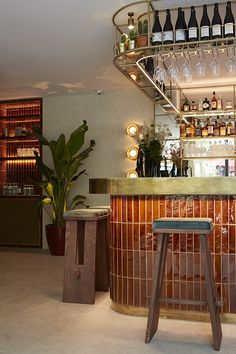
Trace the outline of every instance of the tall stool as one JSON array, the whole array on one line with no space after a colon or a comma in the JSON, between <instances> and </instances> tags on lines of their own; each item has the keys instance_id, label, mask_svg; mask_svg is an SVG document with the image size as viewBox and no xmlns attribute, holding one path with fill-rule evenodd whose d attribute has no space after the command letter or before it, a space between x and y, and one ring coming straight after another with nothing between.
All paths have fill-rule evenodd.
<instances>
[{"instance_id":1,"label":"tall stool","mask_svg":"<svg viewBox=\"0 0 236 354\"><path fill-rule=\"evenodd\" d=\"M66 221L65 263L64 272L63 301L72 303L95 304L95 290L100 291L109 291L109 285L108 263L107 248L107 239L108 225L110 214L108 209L77 209L64 212L64 217Z\"/></svg>"},{"instance_id":2,"label":"tall stool","mask_svg":"<svg viewBox=\"0 0 236 354\"><path fill-rule=\"evenodd\" d=\"M207 305L210 315L213 338L213 348L218 351L220 349L222 337L222 333L219 309L222 305L219 300L219 296L215 285L213 268L210 250L209 246L208 237L214 227L212 219L208 218L161 218L153 221L153 232L160 234L158 240L157 251L154 271L151 297L149 307L149 312L146 332L145 343L149 343L156 332L157 332L160 313L160 304L163 303L180 304L203 305ZM166 299L161 298L161 293L163 285L168 244L171 233L185 233L198 234L200 238L201 250L204 266L207 295L207 301L187 300L164 298Z\"/></svg>"}]
</instances>

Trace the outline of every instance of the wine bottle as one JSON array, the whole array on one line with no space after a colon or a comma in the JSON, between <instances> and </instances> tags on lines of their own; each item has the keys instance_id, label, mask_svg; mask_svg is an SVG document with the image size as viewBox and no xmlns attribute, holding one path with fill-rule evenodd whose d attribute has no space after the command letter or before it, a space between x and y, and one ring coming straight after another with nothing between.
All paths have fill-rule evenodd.
<instances>
[{"instance_id":1,"label":"wine bottle","mask_svg":"<svg viewBox=\"0 0 236 354\"><path fill-rule=\"evenodd\" d=\"M225 38L230 37L235 37L235 21L231 8L231 1L228 1L226 7L226 14L224 20L224 36Z\"/></svg>"},{"instance_id":2,"label":"wine bottle","mask_svg":"<svg viewBox=\"0 0 236 354\"><path fill-rule=\"evenodd\" d=\"M166 20L163 29L163 44L172 44L174 39L173 31L173 27L171 22L171 18L170 9L166 9Z\"/></svg>"},{"instance_id":3,"label":"wine bottle","mask_svg":"<svg viewBox=\"0 0 236 354\"><path fill-rule=\"evenodd\" d=\"M154 73L154 67L153 58L150 57L146 59L145 68L145 69L149 74L152 77Z\"/></svg>"},{"instance_id":4,"label":"wine bottle","mask_svg":"<svg viewBox=\"0 0 236 354\"><path fill-rule=\"evenodd\" d=\"M185 41L189 40L188 39L188 34L187 25L185 19L185 13L183 9L182 11L182 18L183 24L185 31Z\"/></svg>"},{"instance_id":5,"label":"wine bottle","mask_svg":"<svg viewBox=\"0 0 236 354\"><path fill-rule=\"evenodd\" d=\"M207 12L207 6L205 3L203 6L203 13L202 18L200 24L200 39L203 40L209 40L210 38L210 21Z\"/></svg>"},{"instance_id":6,"label":"wine bottle","mask_svg":"<svg viewBox=\"0 0 236 354\"><path fill-rule=\"evenodd\" d=\"M175 43L181 43L185 42L185 30L183 20L182 12L182 8L180 6L178 9L178 14L176 23L175 28Z\"/></svg>"},{"instance_id":7,"label":"wine bottle","mask_svg":"<svg viewBox=\"0 0 236 354\"><path fill-rule=\"evenodd\" d=\"M203 111L211 109L210 108L210 104L208 99L206 97L205 100L203 102Z\"/></svg>"},{"instance_id":8,"label":"wine bottle","mask_svg":"<svg viewBox=\"0 0 236 354\"><path fill-rule=\"evenodd\" d=\"M152 45L161 45L162 43L162 29L159 18L159 11L157 10L155 11L155 15L154 24L152 30Z\"/></svg>"},{"instance_id":9,"label":"wine bottle","mask_svg":"<svg viewBox=\"0 0 236 354\"><path fill-rule=\"evenodd\" d=\"M197 23L195 7L193 6L191 6L191 13L190 18L188 24L188 41L198 41L199 35L198 23Z\"/></svg>"},{"instance_id":10,"label":"wine bottle","mask_svg":"<svg viewBox=\"0 0 236 354\"><path fill-rule=\"evenodd\" d=\"M222 21L220 16L219 11L218 3L215 3L214 8L214 14L212 20L212 39L222 38Z\"/></svg>"}]
</instances>

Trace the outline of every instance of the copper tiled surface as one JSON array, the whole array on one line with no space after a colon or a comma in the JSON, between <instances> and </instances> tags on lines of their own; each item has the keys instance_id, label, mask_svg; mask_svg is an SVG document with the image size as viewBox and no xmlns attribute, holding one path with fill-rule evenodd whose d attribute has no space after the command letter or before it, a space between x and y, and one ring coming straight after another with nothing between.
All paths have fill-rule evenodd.
<instances>
[{"instance_id":1,"label":"copper tiled surface","mask_svg":"<svg viewBox=\"0 0 236 354\"><path fill-rule=\"evenodd\" d=\"M224 304L222 311L226 313L236 313L236 206L236 197L230 196L204 196L200 197L192 196L111 196L112 215L111 220L111 299L120 304L147 308L151 292L153 265L158 236L152 234L152 220L159 217L212 217L216 226L209 238L215 272L215 277L217 289ZM169 245L163 296L185 299L205 300L206 296L203 267L201 259L200 248L198 236L179 234L174 234ZM175 305L164 305L170 309L176 309L206 312L206 306Z\"/></svg>"}]
</instances>

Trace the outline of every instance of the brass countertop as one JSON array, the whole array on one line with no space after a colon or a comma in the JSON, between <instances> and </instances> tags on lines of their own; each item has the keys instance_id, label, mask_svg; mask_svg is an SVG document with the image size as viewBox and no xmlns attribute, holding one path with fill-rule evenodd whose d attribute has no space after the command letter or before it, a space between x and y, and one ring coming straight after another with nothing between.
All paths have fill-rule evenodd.
<instances>
[{"instance_id":1,"label":"brass countertop","mask_svg":"<svg viewBox=\"0 0 236 354\"><path fill-rule=\"evenodd\" d=\"M89 192L93 194L129 195L236 195L236 177L175 177L171 178L90 178L89 183Z\"/></svg>"}]
</instances>

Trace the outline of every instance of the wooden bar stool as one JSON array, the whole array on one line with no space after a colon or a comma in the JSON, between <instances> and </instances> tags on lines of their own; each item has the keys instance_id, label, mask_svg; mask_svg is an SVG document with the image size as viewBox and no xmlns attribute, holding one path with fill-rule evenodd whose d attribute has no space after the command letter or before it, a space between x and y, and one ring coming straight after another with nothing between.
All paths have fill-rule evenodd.
<instances>
[{"instance_id":1,"label":"wooden bar stool","mask_svg":"<svg viewBox=\"0 0 236 354\"><path fill-rule=\"evenodd\" d=\"M157 332L160 313L160 304L163 303L180 304L203 305L207 305L210 315L213 338L213 348L216 350L220 350L222 335L221 322L220 320L219 307L223 305L220 303L214 279L214 274L213 267L209 245L208 236L214 227L212 219L208 218L161 218L153 221L153 232L160 234L158 240L157 251L154 271L151 297L149 307L149 312L146 332L145 343L149 343L156 332ZM169 298L162 299L161 294L164 278L166 258L167 258L167 248L171 233L184 233L199 234L205 274L205 279L207 294L207 301L173 299Z\"/></svg>"},{"instance_id":2,"label":"wooden bar stool","mask_svg":"<svg viewBox=\"0 0 236 354\"><path fill-rule=\"evenodd\" d=\"M107 250L107 235L108 229L107 224L109 220L110 214L108 209L77 209L64 212L64 217L66 221L65 263L64 272L63 301L72 303L95 304L95 290L100 291L109 291L109 285L108 263Z\"/></svg>"}]
</instances>

